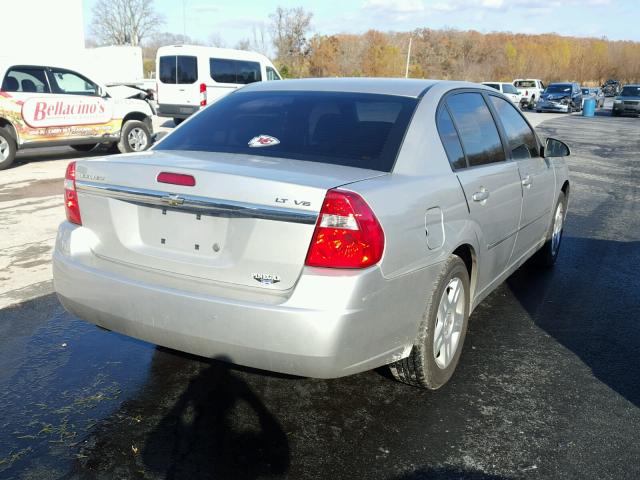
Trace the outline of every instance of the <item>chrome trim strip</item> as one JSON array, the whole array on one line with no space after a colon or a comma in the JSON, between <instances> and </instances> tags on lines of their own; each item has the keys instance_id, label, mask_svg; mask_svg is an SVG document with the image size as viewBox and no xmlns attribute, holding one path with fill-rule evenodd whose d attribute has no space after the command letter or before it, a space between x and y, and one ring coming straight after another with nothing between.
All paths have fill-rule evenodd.
<instances>
[{"instance_id":1,"label":"chrome trim strip","mask_svg":"<svg viewBox=\"0 0 640 480\"><path fill-rule=\"evenodd\" d=\"M254 218L277 221L315 225L318 213L286 208L279 208L242 202L182 194L177 194L161 191L76 180L76 188L80 191L95 195L121 200L132 203L152 207L191 212L214 216L234 218Z\"/></svg>"}]
</instances>

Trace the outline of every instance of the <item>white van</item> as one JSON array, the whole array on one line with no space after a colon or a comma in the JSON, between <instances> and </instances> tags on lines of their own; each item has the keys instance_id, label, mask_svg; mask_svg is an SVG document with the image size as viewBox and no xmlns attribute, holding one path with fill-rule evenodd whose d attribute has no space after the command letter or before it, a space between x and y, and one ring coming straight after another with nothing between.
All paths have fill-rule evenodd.
<instances>
[{"instance_id":1,"label":"white van","mask_svg":"<svg viewBox=\"0 0 640 480\"><path fill-rule=\"evenodd\" d=\"M158 115L173 118L176 125L201 108L246 84L264 80L281 80L281 77L272 63L263 55L253 52L239 50L188 45L173 45L159 48L156 56L157 81L156 98L158 105Z\"/></svg>"}]
</instances>

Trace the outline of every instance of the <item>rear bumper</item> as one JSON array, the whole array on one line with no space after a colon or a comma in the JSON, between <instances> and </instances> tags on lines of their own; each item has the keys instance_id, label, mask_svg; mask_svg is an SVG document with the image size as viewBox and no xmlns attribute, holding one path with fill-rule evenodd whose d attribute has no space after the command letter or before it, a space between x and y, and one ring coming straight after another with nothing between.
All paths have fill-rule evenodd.
<instances>
[{"instance_id":1,"label":"rear bumper","mask_svg":"<svg viewBox=\"0 0 640 480\"><path fill-rule=\"evenodd\" d=\"M180 118L185 119L200 110L200 106L188 105L179 104L181 105L167 104L158 104L157 111L157 115L161 117Z\"/></svg>"},{"instance_id":2,"label":"rear bumper","mask_svg":"<svg viewBox=\"0 0 640 480\"><path fill-rule=\"evenodd\" d=\"M306 268L292 291L275 298L265 299L250 293L244 297L228 298L212 287L208 294L200 281L199 292L189 287L194 280L174 280L171 285L150 281L154 274L161 280L160 274L143 273L132 267L113 264L92 254L86 240L86 229L65 222L60 227L53 258L54 286L64 307L73 314L96 325L163 346L210 358L220 358L242 365L290 374L322 378L338 377L372 369L409 355L425 305L424 294L439 273L440 264L390 280L384 278L377 267L361 271L334 271Z\"/></svg>"}]
</instances>

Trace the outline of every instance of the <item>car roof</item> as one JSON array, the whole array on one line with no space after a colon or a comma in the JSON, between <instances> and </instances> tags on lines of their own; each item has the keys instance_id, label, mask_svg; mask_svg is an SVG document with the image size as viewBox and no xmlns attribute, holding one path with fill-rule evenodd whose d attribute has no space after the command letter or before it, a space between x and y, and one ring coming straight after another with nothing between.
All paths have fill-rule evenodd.
<instances>
[{"instance_id":1,"label":"car roof","mask_svg":"<svg viewBox=\"0 0 640 480\"><path fill-rule=\"evenodd\" d=\"M453 88L490 88L476 83L453 81L444 81L421 79L387 78L323 78L295 79L279 81L260 82L252 83L240 90L244 92L265 91L312 91L335 92L364 93L403 96L417 98L421 96L430 88L435 85L446 86Z\"/></svg>"}]
</instances>

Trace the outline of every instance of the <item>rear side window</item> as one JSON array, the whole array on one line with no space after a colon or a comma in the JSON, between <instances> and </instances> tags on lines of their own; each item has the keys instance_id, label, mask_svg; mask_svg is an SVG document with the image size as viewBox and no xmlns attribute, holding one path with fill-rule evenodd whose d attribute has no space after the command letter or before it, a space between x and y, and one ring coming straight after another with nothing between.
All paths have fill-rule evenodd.
<instances>
[{"instance_id":1,"label":"rear side window","mask_svg":"<svg viewBox=\"0 0 640 480\"><path fill-rule=\"evenodd\" d=\"M50 93L49 86L45 74L44 68L40 67L12 67L7 73L2 84L2 90L8 92L46 93Z\"/></svg>"},{"instance_id":2,"label":"rear side window","mask_svg":"<svg viewBox=\"0 0 640 480\"><path fill-rule=\"evenodd\" d=\"M198 78L197 57L193 56L161 56L159 64L159 78L162 83L169 84L192 84L196 82Z\"/></svg>"},{"instance_id":3,"label":"rear side window","mask_svg":"<svg viewBox=\"0 0 640 480\"><path fill-rule=\"evenodd\" d=\"M500 86L498 84L494 83L486 83L483 85L485 85L496 90L500 91Z\"/></svg>"},{"instance_id":4,"label":"rear side window","mask_svg":"<svg viewBox=\"0 0 640 480\"><path fill-rule=\"evenodd\" d=\"M262 79L260 63L256 62L225 59L218 59L210 58L210 75L213 80L219 83L247 84L263 80Z\"/></svg>"},{"instance_id":5,"label":"rear side window","mask_svg":"<svg viewBox=\"0 0 640 480\"><path fill-rule=\"evenodd\" d=\"M218 152L270 157L277 157L371 169L387 172L391 171L417 103L417 99L398 96L333 92L239 92L226 96L201 112L157 146L155 150L181 150Z\"/></svg>"},{"instance_id":6,"label":"rear side window","mask_svg":"<svg viewBox=\"0 0 640 480\"><path fill-rule=\"evenodd\" d=\"M521 115L511 103L501 98L494 96L490 96L491 101L496 111L506 133L508 139L511 158L515 160L530 158L539 156L538 146L534 133Z\"/></svg>"},{"instance_id":7,"label":"rear side window","mask_svg":"<svg viewBox=\"0 0 640 480\"><path fill-rule=\"evenodd\" d=\"M466 162L458 134L452 121L449 113L445 107L439 109L437 117L437 128L448 158L449 162L454 170L457 170L466 167Z\"/></svg>"},{"instance_id":8,"label":"rear side window","mask_svg":"<svg viewBox=\"0 0 640 480\"><path fill-rule=\"evenodd\" d=\"M505 161L505 153L497 129L490 111L482 95L478 93L469 92L452 95L446 101L457 128L470 167Z\"/></svg>"}]
</instances>

